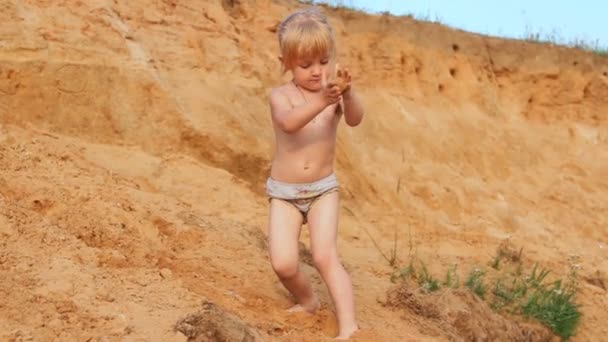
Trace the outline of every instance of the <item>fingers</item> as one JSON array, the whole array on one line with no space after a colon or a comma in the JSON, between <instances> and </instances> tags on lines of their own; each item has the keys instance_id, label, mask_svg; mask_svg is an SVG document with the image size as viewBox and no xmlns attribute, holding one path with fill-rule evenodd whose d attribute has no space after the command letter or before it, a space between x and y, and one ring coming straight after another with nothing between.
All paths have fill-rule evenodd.
<instances>
[{"instance_id":1,"label":"fingers","mask_svg":"<svg viewBox=\"0 0 608 342\"><path fill-rule=\"evenodd\" d=\"M343 91L347 91L350 90L351 85L352 81L352 76L349 70L345 68L343 78L345 82L345 86L343 90Z\"/></svg>"},{"instance_id":2,"label":"fingers","mask_svg":"<svg viewBox=\"0 0 608 342\"><path fill-rule=\"evenodd\" d=\"M332 103L335 103L339 101L341 97L341 90L336 84L329 89L329 97Z\"/></svg>"},{"instance_id":3,"label":"fingers","mask_svg":"<svg viewBox=\"0 0 608 342\"><path fill-rule=\"evenodd\" d=\"M340 95L341 91L340 87L337 85L332 85L330 89L329 87L329 92L330 96L335 97Z\"/></svg>"}]
</instances>

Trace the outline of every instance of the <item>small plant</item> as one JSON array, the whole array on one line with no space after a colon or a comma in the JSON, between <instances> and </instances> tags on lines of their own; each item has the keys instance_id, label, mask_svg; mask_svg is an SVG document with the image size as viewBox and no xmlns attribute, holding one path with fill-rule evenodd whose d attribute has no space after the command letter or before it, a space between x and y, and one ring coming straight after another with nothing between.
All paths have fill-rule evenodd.
<instances>
[{"instance_id":1,"label":"small plant","mask_svg":"<svg viewBox=\"0 0 608 342\"><path fill-rule=\"evenodd\" d=\"M554 281L551 285L547 285L542 282L549 272L544 270L537 276L535 276L536 264L529 279L536 287L534 292L530 295L522 306L523 314L528 317L533 317L545 325L549 327L558 335L566 340L573 336L582 316L579 310L579 305L575 303L575 296L578 289L577 273L578 265L576 262L579 258L576 256L570 258L570 272L564 284L559 280Z\"/></svg>"},{"instance_id":2,"label":"small plant","mask_svg":"<svg viewBox=\"0 0 608 342\"><path fill-rule=\"evenodd\" d=\"M389 264L391 267L395 267L397 263L398 259L398 252L397 241L398 243L397 229L395 229L394 241L394 245L390 252L390 257L388 260Z\"/></svg>"},{"instance_id":3,"label":"small plant","mask_svg":"<svg viewBox=\"0 0 608 342\"><path fill-rule=\"evenodd\" d=\"M516 305L515 307L511 304L515 303L526 295L528 291L528 286L526 282L518 278L513 279L510 284L505 284L504 277L496 281L495 287L492 293L495 296L490 306L495 310L501 310L507 308L510 313L514 314L518 313L519 309Z\"/></svg>"},{"instance_id":4,"label":"small plant","mask_svg":"<svg viewBox=\"0 0 608 342\"><path fill-rule=\"evenodd\" d=\"M574 335L575 330L582 315L573 301L575 294L562 286L559 280L554 283L552 287L539 286L537 290L530 296L522 307L524 315L528 317L531 316L552 329L559 336L567 340Z\"/></svg>"},{"instance_id":5,"label":"small plant","mask_svg":"<svg viewBox=\"0 0 608 342\"><path fill-rule=\"evenodd\" d=\"M433 292L438 290L441 288L440 283L438 280L433 278L429 273L427 269L425 264L421 262L421 270L419 274L418 275L418 282L419 286L426 290L430 292Z\"/></svg>"},{"instance_id":6,"label":"small plant","mask_svg":"<svg viewBox=\"0 0 608 342\"><path fill-rule=\"evenodd\" d=\"M523 262L519 261L521 262L518 262L517 267L515 271L515 273L517 276L521 276L523 273Z\"/></svg>"},{"instance_id":7,"label":"small plant","mask_svg":"<svg viewBox=\"0 0 608 342\"><path fill-rule=\"evenodd\" d=\"M412 254L413 246L414 248L412 239L411 230L409 231L408 254L409 263L407 267L401 269L397 269L397 232L395 229L395 233L394 246L390 258L384 257L395 270L391 276L391 280L394 284L398 279L406 280L411 277L416 277L416 271L414 265L414 260L416 260L416 256ZM384 255L384 254L380 251Z\"/></svg>"},{"instance_id":8,"label":"small plant","mask_svg":"<svg viewBox=\"0 0 608 342\"><path fill-rule=\"evenodd\" d=\"M299 0L300 3L307 4L315 5L316 4L324 4L330 6L334 8L344 9L349 8L354 8L352 1L353 0L337 0L325 1L303 0Z\"/></svg>"},{"instance_id":9,"label":"small plant","mask_svg":"<svg viewBox=\"0 0 608 342\"><path fill-rule=\"evenodd\" d=\"M420 268L418 273L414 265L414 260L412 257L408 266L404 268L394 271L391 276L391 282L395 283L399 280L404 281L411 279L416 279L419 286L428 292L433 292L441 289L441 285L440 281L432 277L424 263L420 262Z\"/></svg>"},{"instance_id":10,"label":"small plant","mask_svg":"<svg viewBox=\"0 0 608 342\"><path fill-rule=\"evenodd\" d=\"M477 268L472 270L468 277L466 283L465 281L465 286L471 290L475 294L484 300L485 296L486 290L485 286L483 282L483 276L485 275L485 271Z\"/></svg>"},{"instance_id":11,"label":"small plant","mask_svg":"<svg viewBox=\"0 0 608 342\"><path fill-rule=\"evenodd\" d=\"M502 277L498 279L492 292L494 296L490 305L495 310L508 312L534 318L544 325L550 328L556 334L566 340L573 336L581 317L578 307L574 302L574 296L577 290L576 267L571 266L571 271L564 286L561 280L557 280L551 286L545 283L551 271L544 269L539 269L538 262L534 264L530 274L523 276L523 262L519 258L514 274L506 276L512 277L510 281Z\"/></svg>"},{"instance_id":12,"label":"small plant","mask_svg":"<svg viewBox=\"0 0 608 342\"><path fill-rule=\"evenodd\" d=\"M497 254L494 259L491 265L492 268L496 270L499 270L500 265L501 255L499 254Z\"/></svg>"},{"instance_id":13,"label":"small plant","mask_svg":"<svg viewBox=\"0 0 608 342\"><path fill-rule=\"evenodd\" d=\"M541 270L539 274L537 275L536 273L538 265L538 263L535 263L532 270L531 274L526 280L530 286L536 288L540 287L542 283L546 277L550 272L550 271L545 269Z\"/></svg>"},{"instance_id":14,"label":"small plant","mask_svg":"<svg viewBox=\"0 0 608 342\"><path fill-rule=\"evenodd\" d=\"M392 248L387 256L367 229L364 227L365 232L366 232L372 241L376 248L391 267L395 268L398 263L398 241L397 228L395 228L394 240L394 244ZM411 232L410 234L410 240L411 238Z\"/></svg>"},{"instance_id":15,"label":"small plant","mask_svg":"<svg viewBox=\"0 0 608 342\"><path fill-rule=\"evenodd\" d=\"M399 270L396 270L391 276L391 280L394 284L398 279L404 280L408 280L407 279L413 276L415 276L415 269L413 263L413 259L410 259L410 262L408 266Z\"/></svg>"},{"instance_id":16,"label":"small plant","mask_svg":"<svg viewBox=\"0 0 608 342\"><path fill-rule=\"evenodd\" d=\"M530 27L526 26L523 40L535 43L543 44L543 43L563 46L578 49L585 51L589 51L601 56L606 56L608 53L608 47L601 45L599 40L590 40L586 38L575 37L568 40L565 38L555 29L548 33L544 32L543 33L535 31Z\"/></svg>"},{"instance_id":17,"label":"small plant","mask_svg":"<svg viewBox=\"0 0 608 342\"><path fill-rule=\"evenodd\" d=\"M448 269L446 273L446 278L443 284L445 287L450 288L456 289L460 287L460 282L458 273L456 271L457 265L454 265Z\"/></svg>"}]
</instances>

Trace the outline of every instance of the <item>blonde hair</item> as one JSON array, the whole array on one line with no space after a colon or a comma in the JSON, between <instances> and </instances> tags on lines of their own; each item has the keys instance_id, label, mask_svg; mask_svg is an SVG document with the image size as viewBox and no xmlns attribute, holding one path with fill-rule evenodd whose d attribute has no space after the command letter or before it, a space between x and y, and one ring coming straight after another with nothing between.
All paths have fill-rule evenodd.
<instances>
[{"instance_id":1,"label":"blonde hair","mask_svg":"<svg viewBox=\"0 0 608 342\"><path fill-rule=\"evenodd\" d=\"M335 58L336 50L333 30L326 16L317 7L313 7L308 9L297 11L288 16L280 25L278 31L279 44L283 63L283 71L292 69L300 58L311 58L328 55L331 61Z\"/></svg>"}]
</instances>

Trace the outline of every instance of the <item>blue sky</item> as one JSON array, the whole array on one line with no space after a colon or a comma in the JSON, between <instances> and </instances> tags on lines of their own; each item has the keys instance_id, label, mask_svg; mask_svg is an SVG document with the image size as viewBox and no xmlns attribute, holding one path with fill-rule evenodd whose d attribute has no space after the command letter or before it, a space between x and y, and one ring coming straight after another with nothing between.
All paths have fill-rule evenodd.
<instances>
[{"instance_id":1,"label":"blue sky","mask_svg":"<svg viewBox=\"0 0 608 342\"><path fill-rule=\"evenodd\" d=\"M558 0L551 1L547 0L429 0L330 0L321 2L338 3L373 12L387 11L397 15L408 14L433 20L437 19L447 25L469 31L513 38L522 38L531 33L539 33L542 39L551 34L559 43L567 43L581 39L593 46L599 45L603 49L608 48L608 24L604 24L602 19L608 17L608 0L578 0L574 1Z\"/></svg>"}]
</instances>

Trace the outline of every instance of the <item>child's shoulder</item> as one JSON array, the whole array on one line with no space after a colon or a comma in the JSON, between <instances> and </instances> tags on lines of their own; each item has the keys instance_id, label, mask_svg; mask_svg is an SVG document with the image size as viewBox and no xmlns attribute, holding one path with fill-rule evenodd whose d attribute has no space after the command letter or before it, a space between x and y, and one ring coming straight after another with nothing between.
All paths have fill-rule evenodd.
<instances>
[{"instance_id":1,"label":"child's shoulder","mask_svg":"<svg viewBox=\"0 0 608 342\"><path fill-rule=\"evenodd\" d=\"M270 94L271 96L282 95L287 96L289 88L290 83L285 83L281 84L271 88L270 90Z\"/></svg>"},{"instance_id":2,"label":"child's shoulder","mask_svg":"<svg viewBox=\"0 0 608 342\"><path fill-rule=\"evenodd\" d=\"M291 107L292 105L291 97L289 92L288 83L271 88L270 90L269 97L270 104L274 107L280 108Z\"/></svg>"},{"instance_id":3,"label":"child's shoulder","mask_svg":"<svg viewBox=\"0 0 608 342\"><path fill-rule=\"evenodd\" d=\"M285 83L271 88L269 94L270 100L287 100L289 101L291 97L290 94L289 83Z\"/></svg>"}]
</instances>

